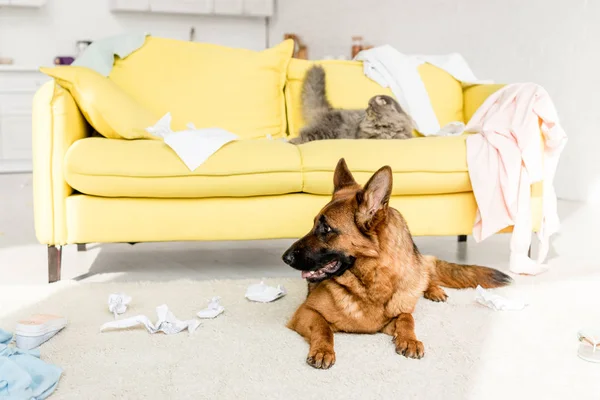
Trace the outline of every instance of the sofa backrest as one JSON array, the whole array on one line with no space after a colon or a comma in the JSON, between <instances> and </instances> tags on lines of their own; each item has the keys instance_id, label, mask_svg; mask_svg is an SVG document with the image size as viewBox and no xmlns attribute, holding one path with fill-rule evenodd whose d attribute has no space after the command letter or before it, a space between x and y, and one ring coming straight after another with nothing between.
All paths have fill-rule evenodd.
<instances>
[{"instance_id":1,"label":"sofa backrest","mask_svg":"<svg viewBox=\"0 0 600 400\"><path fill-rule=\"evenodd\" d=\"M203 43L197 43L153 37L148 37L144 46L123 60L117 59L109 78L141 104L156 114L161 116L168 112L172 114L174 129L184 129L187 123L192 122L198 128L220 127L245 138L283 137L286 131L285 100L283 90L285 84L287 68L293 49L293 40L287 40L276 46L260 52Z\"/></svg>"},{"instance_id":2,"label":"sofa backrest","mask_svg":"<svg viewBox=\"0 0 600 400\"><path fill-rule=\"evenodd\" d=\"M370 97L380 94L392 95L390 88L384 88L364 75L362 63L357 61L326 60L316 62L324 67L326 74L327 96L333 107L347 109L366 108ZM461 84L445 71L430 64L422 64L418 70L429 95L440 126L443 126L452 121L463 121L463 93ZM287 108L288 132L290 137L297 137L300 130L305 124L301 111L301 94L302 86L306 72L315 62L303 60L292 59L289 64L287 72L287 84L285 90Z\"/></svg>"}]
</instances>

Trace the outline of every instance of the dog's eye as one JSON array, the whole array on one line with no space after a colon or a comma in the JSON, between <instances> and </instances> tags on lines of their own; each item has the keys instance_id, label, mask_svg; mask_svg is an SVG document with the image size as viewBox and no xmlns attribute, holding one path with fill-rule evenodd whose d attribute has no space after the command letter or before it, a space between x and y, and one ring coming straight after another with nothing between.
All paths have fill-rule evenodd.
<instances>
[{"instance_id":1,"label":"dog's eye","mask_svg":"<svg viewBox=\"0 0 600 400\"><path fill-rule=\"evenodd\" d=\"M320 229L321 227L321 232L324 234L328 234L332 232L333 231L331 227L325 223L322 223Z\"/></svg>"}]
</instances>

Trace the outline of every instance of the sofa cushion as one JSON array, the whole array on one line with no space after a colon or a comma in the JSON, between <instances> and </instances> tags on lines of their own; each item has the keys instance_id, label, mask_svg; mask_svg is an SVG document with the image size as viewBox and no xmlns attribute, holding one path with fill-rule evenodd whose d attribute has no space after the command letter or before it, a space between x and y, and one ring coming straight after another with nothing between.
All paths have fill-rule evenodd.
<instances>
[{"instance_id":1,"label":"sofa cushion","mask_svg":"<svg viewBox=\"0 0 600 400\"><path fill-rule=\"evenodd\" d=\"M285 101L283 90L285 84L287 67L293 51L293 40L287 40L272 48L260 52L226 47L217 45L148 37L144 46L123 60L117 60L109 77L141 104L160 116L171 111L174 126L184 126L190 121L198 128L218 127L228 130L242 138L263 138L267 136L283 136L286 128Z\"/></svg>"},{"instance_id":2,"label":"sofa cushion","mask_svg":"<svg viewBox=\"0 0 600 400\"><path fill-rule=\"evenodd\" d=\"M304 182L303 191L308 193L326 195L331 194L333 190L333 172L339 159L344 157L359 184L364 184L374 172L385 165L392 167L394 181L392 195L413 195L458 193L472 191L466 163L465 135L456 137L437 137L417 138L406 140L332 140L314 141L298 146L302 157Z\"/></svg>"},{"instance_id":3,"label":"sofa cushion","mask_svg":"<svg viewBox=\"0 0 600 400\"><path fill-rule=\"evenodd\" d=\"M300 154L297 147L284 142L264 139L235 141L227 144L194 171L190 171L174 152L164 142L147 140L129 141L100 138L85 138L74 143L67 152L64 163L65 179L70 186L81 193L100 196L117 197L192 198L215 197L237 197L286 194L301 191L302 183Z\"/></svg>"},{"instance_id":4,"label":"sofa cushion","mask_svg":"<svg viewBox=\"0 0 600 400\"><path fill-rule=\"evenodd\" d=\"M347 109L366 108L369 99L375 95L382 94L393 95L389 88L384 88L364 75L362 63L357 61L329 60L316 62L324 67L326 74L327 95L333 107ZM445 71L430 64L422 64L417 68L424 83L440 126L455 121L463 121L463 95L461 84ZM291 137L296 137L301 129L305 124L301 111L301 94L302 86L306 72L315 63L311 61L292 59L289 64L287 74L286 96L288 119L288 132Z\"/></svg>"},{"instance_id":5,"label":"sofa cushion","mask_svg":"<svg viewBox=\"0 0 600 400\"><path fill-rule=\"evenodd\" d=\"M160 139L145 131L146 128L155 124L159 117L141 105L109 79L86 67L70 66L62 66L53 68L40 68L42 72L54 78L60 86L68 90L76 101L79 108L90 125L104 137L117 139Z\"/></svg>"}]
</instances>

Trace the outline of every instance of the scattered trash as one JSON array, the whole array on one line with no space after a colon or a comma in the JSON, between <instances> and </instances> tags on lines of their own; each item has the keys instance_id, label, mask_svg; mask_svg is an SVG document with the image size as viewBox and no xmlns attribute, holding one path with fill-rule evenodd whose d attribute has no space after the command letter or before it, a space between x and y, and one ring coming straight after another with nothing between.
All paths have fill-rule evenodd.
<instances>
[{"instance_id":1,"label":"scattered trash","mask_svg":"<svg viewBox=\"0 0 600 400\"><path fill-rule=\"evenodd\" d=\"M196 330L201 322L195 319L183 321L177 319L172 312L170 312L167 305L165 304L157 307L156 310L158 321L153 325L147 316L141 315L125 319L117 320L106 323L100 327L100 331L102 332L108 329L124 329L133 327L139 325L144 325L149 333L153 334L157 332L162 332L166 334L175 334L187 329L191 335Z\"/></svg>"},{"instance_id":2,"label":"scattered trash","mask_svg":"<svg viewBox=\"0 0 600 400\"><path fill-rule=\"evenodd\" d=\"M207 308L200 311L196 314L199 318L208 319L214 318L224 312L224 307L220 303L220 297L213 297L210 301Z\"/></svg>"},{"instance_id":3,"label":"scattered trash","mask_svg":"<svg viewBox=\"0 0 600 400\"><path fill-rule=\"evenodd\" d=\"M63 317L52 315L39 314L33 315L28 319L19 321L18 320L15 331L15 338L17 347L27 350L36 348L54 336L67 325L67 319Z\"/></svg>"},{"instance_id":4,"label":"scattered trash","mask_svg":"<svg viewBox=\"0 0 600 400\"><path fill-rule=\"evenodd\" d=\"M126 312L128 304L131 302L132 298L124 293L117 294L110 294L108 298L108 307L109 311L113 313L116 320L118 315Z\"/></svg>"},{"instance_id":5,"label":"scattered trash","mask_svg":"<svg viewBox=\"0 0 600 400\"><path fill-rule=\"evenodd\" d=\"M600 363L600 329L583 329L578 332L578 338L581 343L578 350L578 356L584 360L591 362Z\"/></svg>"},{"instance_id":6,"label":"scattered trash","mask_svg":"<svg viewBox=\"0 0 600 400\"><path fill-rule=\"evenodd\" d=\"M527 306L527 303L518 300L514 300L508 299L497 294L492 293L478 285L476 289L477 294L476 297L476 301L481 304L498 311L498 310L502 311L521 310Z\"/></svg>"},{"instance_id":7,"label":"scattered trash","mask_svg":"<svg viewBox=\"0 0 600 400\"><path fill-rule=\"evenodd\" d=\"M276 287L266 285L262 280L259 284L253 284L248 287L245 296L249 300L257 302L270 302L278 299L282 297L287 294L286 290L283 286L279 285Z\"/></svg>"}]
</instances>

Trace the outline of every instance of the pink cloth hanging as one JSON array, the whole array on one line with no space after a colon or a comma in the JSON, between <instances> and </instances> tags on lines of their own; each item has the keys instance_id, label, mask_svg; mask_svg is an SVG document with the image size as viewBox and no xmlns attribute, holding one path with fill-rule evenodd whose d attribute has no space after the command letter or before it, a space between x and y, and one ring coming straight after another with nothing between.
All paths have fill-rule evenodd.
<instances>
[{"instance_id":1,"label":"pink cloth hanging","mask_svg":"<svg viewBox=\"0 0 600 400\"><path fill-rule=\"evenodd\" d=\"M538 85L529 83L507 85L487 98L472 117L465 130L478 134L470 135L466 140L468 169L478 209L473 230L474 239L478 242L509 226L514 225L511 241L510 270L516 273L535 275L545 270L544 262L549 248L549 237L559 230L556 195L553 182L559 158L567 140L566 134L562 128L554 105L545 89ZM532 223L531 200L531 183L543 181L543 204L541 228L538 234L540 246L536 262L527 255L531 242Z\"/></svg>"}]
</instances>

